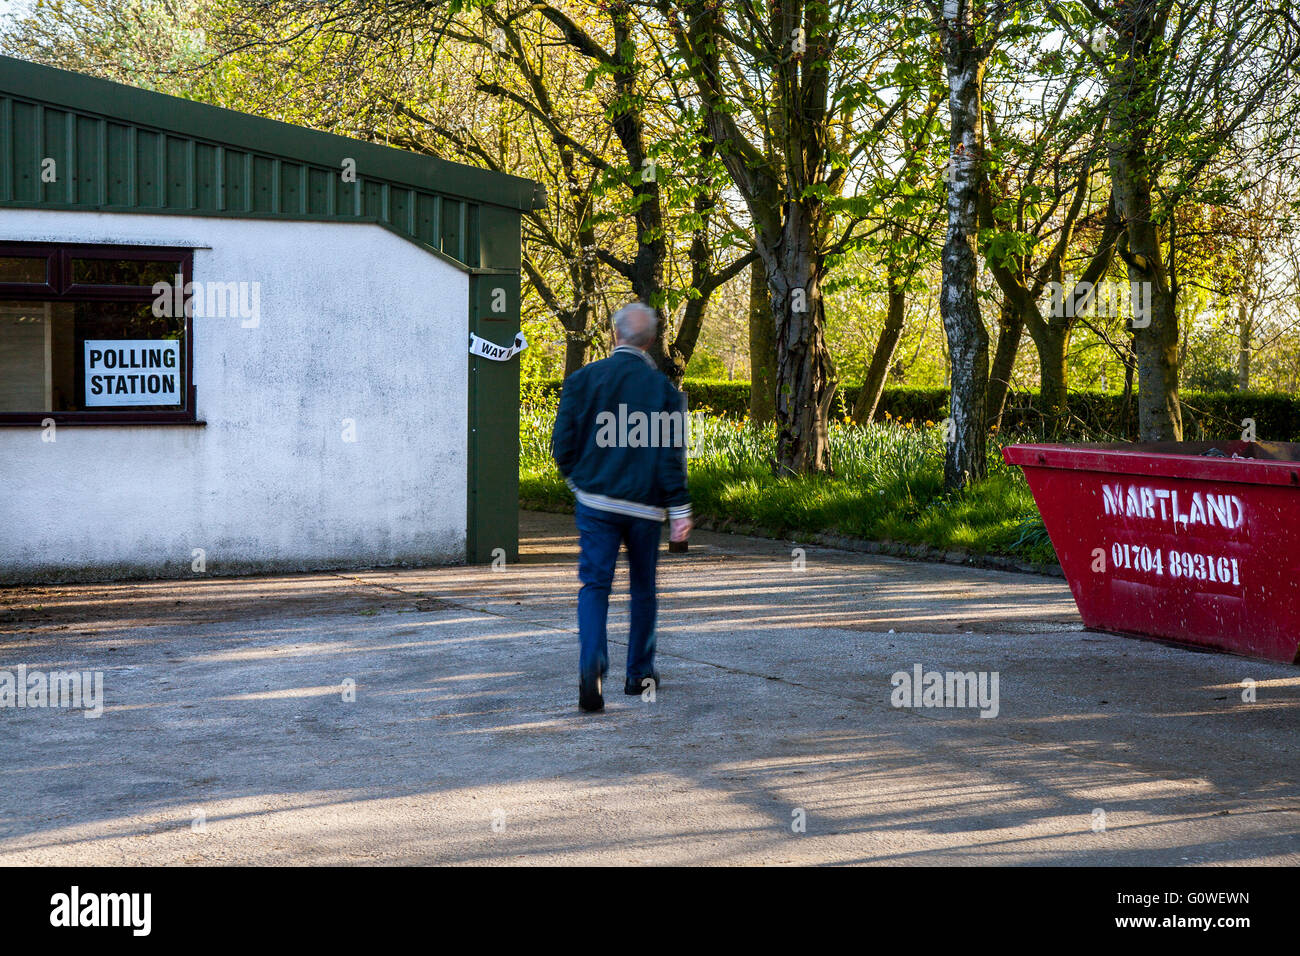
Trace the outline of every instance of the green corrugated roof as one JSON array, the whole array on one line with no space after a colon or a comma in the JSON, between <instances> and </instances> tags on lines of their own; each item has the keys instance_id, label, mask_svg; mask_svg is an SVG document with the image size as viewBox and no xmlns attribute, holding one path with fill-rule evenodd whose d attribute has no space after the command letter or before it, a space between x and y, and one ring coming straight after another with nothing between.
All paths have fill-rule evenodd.
<instances>
[{"instance_id":1,"label":"green corrugated roof","mask_svg":"<svg viewBox=\"0 0 1300 956\"><path fill-rule=\"evenodd\" d=\"M279 122L7 57L0 57L0 207L40 208L378 222L469 267L498 264L488 247L513 219L516 251L518 213L544 205L543 188L533 181ZM42 182L42 161L55 159L56 182ZM344 159L356 161L356 182L342 181Z\"/></svg>"}]
</instances>

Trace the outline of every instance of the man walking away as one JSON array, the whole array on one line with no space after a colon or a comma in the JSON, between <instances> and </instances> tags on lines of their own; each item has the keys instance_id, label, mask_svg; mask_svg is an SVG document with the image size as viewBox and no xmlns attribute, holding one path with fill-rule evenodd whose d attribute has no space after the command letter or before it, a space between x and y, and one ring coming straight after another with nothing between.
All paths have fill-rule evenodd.
<instances>
[{"instance_id":1,"label":"man walking away","mask_svg":"<svg viewBox=\"0 0 1300 956\"><path fill-rule=\"evenodd\" d=\"M602 681L608 670L607 615L609 597L620 543L626 546L630 580L630 617L625 694L638 695L653 682L657 690L660 676L655 668L656 570L662 523L669 518L671 541L686 541L692 526L690 500L686 478L687 417L685 399L646 353L656 338L656 313L639 301L620 308L612 318L616 346L609 357L580 368L564 381L551 448L560 472L576 497L576 523L579 534L579 707L586 712L603 710Z\"/></svg>"}]
</instances>

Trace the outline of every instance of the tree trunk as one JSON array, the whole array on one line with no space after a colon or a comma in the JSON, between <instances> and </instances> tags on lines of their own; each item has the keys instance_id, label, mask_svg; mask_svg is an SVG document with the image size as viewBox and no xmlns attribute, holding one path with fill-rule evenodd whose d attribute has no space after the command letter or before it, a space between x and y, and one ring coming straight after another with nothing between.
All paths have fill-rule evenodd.
<instances>
[{"instance_id":1,"label":"tree trunk","mask_svg":"<svg viewBox=\"0 0 1300 956\"><path fill-rule=\"evenodd\" d=\"M749 333L751 380L750 403L750 417L756 424L766 424L774 419L776 402L776 367L775 328L764 264L761 259L756 259L750 268Z\"/></svg>"},{"instance_id":2,"label":"tree trunk","mask_svg":"<svg viewBox=\"0 0 1300 956\"><path fill-rule=\"evenodd\" d=\"M1125 375L1122 406L1122 422L1121 426L1126 437L1131 440L1134 433L1132 426L1133 420L1133 391L1136 362L1131 335L1130 334L1127 351L1124 358Z\"/></svg>"},{"instance_id":3,"label":"tree trunk","mask_svg":"<svg viewBox=\"0 0 1300 956\"><path fill-rule=\"evenodd\" d=\"M772 99L769 111L771 145L780 162L754 146L735 118L733 93L720 81L720 42L724 5L707 2L683 3L684 16L673 25L703 103L710 134L754 225L754 244L766 272L775 336L777 445L773 471L786 476L829 471L827 420L834 393L834 367L824 339L824 309L821 286L824 265L826 218L822 197L828 185L828 154L832 118L828 108L832 45L838 35L827 4L771 4L768 8L773 36L792 37L796 28L806 32L807 48L796 55L776 58L761 81L770 83Z\"/></svg>"},{"instance_id":4,"label":"tree trunk","mask_svg":"<svg viewBox=\"0 0 1300 956\"><path fill-rule=\"evenodd\" d=\"M660 367L674 384L680 387L701 331L708 304L708 298L702 297L687 300L682 316L671 345L666 348L666 360Z\"/></svg>"},{"instance_id":5,"label":"tree trunk","mask_svg":"<svg viewBox=\"0 0 1300 956\"><path fill-rule=\"evenodd\" d=\"M1178 323L1174 300L1167 277L1156 227L1152 220L1151 177L1148 138L1155 119L1156 99L1152 85L1150 56L1158 33L1156 4L1127 4L1117 7L1119 43L1108 89L1111 109L1109 155L1115 210L1125 227L1118 250L1127 267L1127 275L1134 292L1134 346L1137 362L1139 441L1179 441L1183 437L1178 391Z\"/></svg>"},{"instance_id":6,"label":"tree trunk","mask_svg":"<svg viewBox=\"0 0 1300 956\"><path fill-rule=\"evenodd\" d=\"M1031 323L1031 332L1040 360L1040 404L1045 417L1045 434L1054 435L1062 429L1068 414L1068 373L1066 356L1071 330L1069 323L1045 322Z\"/></svg>"},{"instance_id":7,"label":"tree trunk","mask_svg":"<svg viewBox=\"0 0 1300 956\"><path fill-rule=\"evenodd\" d=\"M716 287L711 280L710 271L712 252L708 242L709 224L715 202L711 179L704 182L693 199L693 210L696 224L692 232L692 239L689 249L692 288L699 294L695 297L688 297L673 341L667 352L667 373L675 385L680 385L697 343L711 296ZM706 142L703 152L706 157L712 157L713 143Z\"/></svg>"},{"instance_id":8,"label":"tree trunk","mask_svg":"<svg viewBox=\"0 0 1300 956\"><path fill-rule=\"evenodd\" d=\"M680 379L681 370L676 367L668 350L669 330L668 315L663 302L663 275L668 254L663 225L663 215L657 168L648 161L645 148L645 126L637 92L640 71L632 17L628 5L617 4L607 7L613 28L614 54L619 61L613 72L618 108L611 114L611 123L625 154L633 179L631 186L637 245L629 277L636 298L656 312L658 335L648 352L661 370L671 378Z\"/></svg>"},{"instance_id":9,"label":"tree trunk","mask_svg":"<svg viewBox=\"0 0 1300 956\"><path fill-rule=\"evenodd\" d=\"M1140 167L1135 171L1131 156L1118 162L1116 175L1126 177L1132 185L1123 189L1117 186L1117 206L1127 221L1127 249L1121 248L1121 254L1128 268L1128 277L1134 292L1134 348L1137 364L1139 441L1182 441L1182 424L1179 397L1179 329L1173 299L1166 280L1156 232L1149 221L1150 191Z\"/></svg>"},{"instance_id":10,"label":"tree trunk","mask_svg":"<svg viewBox=\"0 0 1300 956\"><path fill-rule=\"evenodd\" d=\"M1242 391L1247 391L1250 386L1250 358L1251 324L1246 298L1242 297L1239 301L1238 308L1238 327L1239 349L1237 366L1238 388Z\"/></svg>"},{"instance_id":11,"label":"tree trunk","mask_svg":"<svg viewBox=\"0 0 1300 956\"><path fill-rule=\"evenodd\" d=\"M830 471L827 419L834 394L834 367L824 338L825 318L821 287L822 263L816 252L815 227L819 213L815 198L788 201L779 247L760 250L768 270L768 283L776 335L776 474L801 475Z\"/></svg>"},{"instance_id":12,"label":"tree trunk","mask_svg":"<svg viewBox=\"0 0 1300 956\"><path fill-rule=\"evenodd\" d=\"M584 364L587 345L585 335L581 332L576 332L566 329L566 338L564 376L566 378Z\"/></svg>"},{"instance_id":13,"label":"tree trunk","mask_svg":"<svg viewBox=\"0 0 1300 956\"><path fill-rule=\"evenodd\" d=\"M976 288L977 264L976 252L978 164L983 158L982 91L985 57L976 40L970 0L959 0L957 15L945 22L943 47L949 90L951 155L947 199L948 227L942 254L942 287L940 306L949 347L951 367L950 419L945 425L945 486L950 492L986 476L986 442L985 395L988 377L988 335L981 316Z\"/></svg>"},{"instance_id":14,"label":"tree trunk","mask_svg":"<svg viewBox=\"0 0 1300 956\"><path fill-rule=\"evenodd\" d=\"M856 399L851 413L853 421L861 426L875 419L877 409L904 325L906 298L902 287L891 276L886 317L871 363Z\"/></svg>"},{"instance_id":15,"label":"tree trunk","mask_svg":"<svg viewBox=\"0 0 1300 956\"><path fill-rule=\"evenodd\" d=\"M1138 370L1139 439L1143 441L1181 441L1183 432L1179 397L1177 344L1178 340L1177 318L1167 288L1158 292L1154 284L1151 291L1150 327L1136 329L1135 342ZM1155 282L1151 279L1140 278L1141 282Z\"/></svg>"},{"instance_id":16,"label":"tree trunk","mask_svg":"<svg viewBox=\"0 0 1300 956\"><path fill-rule=\"evenodd\" d=\"M597 293L598 275L596 258L593 252L596 242L595 231L591 224L590 211L587 196L575 209L575 216L580 224L578 235L580 246L580 256L571 271L575 299L566 330L565 376L583 365L592 338L591 321Z\"/></svg>"},{"instance_id":17,"label":"tree trunk","mask_svg":"<svg viewBox=\"0 0 1300 956\"><path fill-rule=\"evenodd\" d=\"M986 419L992 431L1000 428L1006 401L1010 388L1010 382L1025 324L1023 315L1008 298L1004 297L1000 311L998 340L990 371L988 390L986 397Z\"/></svg>"}]
</instances>

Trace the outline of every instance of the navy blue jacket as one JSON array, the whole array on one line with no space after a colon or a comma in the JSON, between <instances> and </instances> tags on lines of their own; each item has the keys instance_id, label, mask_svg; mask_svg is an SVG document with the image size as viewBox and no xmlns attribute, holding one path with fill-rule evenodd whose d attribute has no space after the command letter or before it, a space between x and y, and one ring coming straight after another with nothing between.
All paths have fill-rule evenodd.
<instances>
[{"instance_id":1,"label":"navy blue jacket","mask_svg":"<svg viewBox=\"0 0 1300 956\"><path fill-rule=\"evenodd\" d=\"M684 396L640 349L619 345L608 358L581 367L564 381L552 441L552 453L560 472L581 504L595 509L654 520L689 517L691 512L686 473L686 451L689 424Z\"/></svg>"}]
</instances>

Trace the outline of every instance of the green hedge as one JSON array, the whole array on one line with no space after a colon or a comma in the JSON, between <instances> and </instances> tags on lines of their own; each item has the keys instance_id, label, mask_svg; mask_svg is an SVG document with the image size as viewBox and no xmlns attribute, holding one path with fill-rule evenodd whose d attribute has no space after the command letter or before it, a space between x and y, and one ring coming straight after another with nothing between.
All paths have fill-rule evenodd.
<instances>
[{"instance_id":1,"label":"green hedge","mask_svg":"<svg viewBox=\"0 0 1300 956\"><path fill-rule=\"evenodd\" d=\"M1254 419L1256 435L1261 440L1300 441L1300 398L1278 393L1189 391L1181 393L1185 437L1189 440L1240 438L1244 419ZM1136 396L1126 406L1123 394L1092 391L1070 393L1068 435L1091 439L1133 440L1137 430ZM886 387L876 416L917 422L940 421L947 416L948 396L947 389ZM744 381L688 380L683 385L691 409L707 409L724 416L740 418L749 412L749 383ZM1014 392L1007 400L1001 430L1032 433L1041 429L1047 419L1037 392ZM853 405L859 385L840 386L832 412L836 418L844 416ZM553 393L561 388L558 379L545 382L542 390Z\"/></svg>"}]
</instances>

